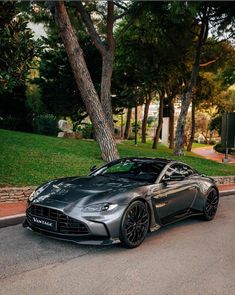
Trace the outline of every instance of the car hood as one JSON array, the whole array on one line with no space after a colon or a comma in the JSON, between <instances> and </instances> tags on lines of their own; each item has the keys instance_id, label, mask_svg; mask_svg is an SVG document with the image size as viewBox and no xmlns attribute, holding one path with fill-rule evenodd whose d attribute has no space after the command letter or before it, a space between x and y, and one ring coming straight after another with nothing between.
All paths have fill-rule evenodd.
<instances>
[{"instance_id":1,"label":"car hood","mask_svg":"<svg viewBox=\"0 0 235 295\"><path fill-rule=\"evenodd\" d=\"M101 176L73 177L55 180L47 183L38 189L39 194L33 201L33 203L40 203L40 204L53 206L53 203L63 202L63 203L76 205L77 206L85 206L89 204L105 202L119 202L117 203L125 202L125 195L121 194L134 189L148 184L130 179L124 178L120 178L113 176L105 176L101 175ZM116 195L120 195L117 200Z\"/></svg>"}]
</instances>

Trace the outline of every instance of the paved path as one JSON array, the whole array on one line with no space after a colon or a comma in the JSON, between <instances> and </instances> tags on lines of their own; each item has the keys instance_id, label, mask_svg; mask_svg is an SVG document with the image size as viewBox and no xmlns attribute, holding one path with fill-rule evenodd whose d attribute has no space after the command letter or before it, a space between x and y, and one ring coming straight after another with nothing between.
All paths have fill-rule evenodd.
<instances>
[{"instance_id":1,"label":"paved path","mask_svg":"<svg viewBox=\"0 0 235 295\"><path fill-rule=\"evenodd\" d=\"M111 294L126 295L133 294L176 295L180 294L207 295L228 295L235 294L235 231L234 227L235 221L235 196L222 197L216 218L210 222L205 222L198 219L190 219L167 227L149 235L146 240L139 248L131 250L124 249L119 246L104 247L102 248L81 246L74 244L53 240L26 230L19 226L14 226L0 229L0 295L7 295L19 294L28 295L72 294L100 295Z\"/></svg>"},{"instance_id":2,"label":"paved path","mask_svg":"<svg viewBox=\"0 0 235 295\"><path fill-rule=\"evenodd\" d=\"M0 217L12 216L13 215L18 214L25 213L26 207L26 202L16 202L14 203L0 203Z\"/></svg>"},{"instance_id":3,"label":"paved path","mask_svg":"<svg viewBox=\"0 0 235 295\"><path fill-rule=\"evenodd\" d=\"M218 162L222 163L222 159L224 158L224 154L222 154L215 152L212 146L207 146L209 147L204 147L194 148L193 147L192 152L205 158L208 159ZM235 156L231 155L228 156L229 160L229 164L235 164Z\"/></svg>"}]
</instances>

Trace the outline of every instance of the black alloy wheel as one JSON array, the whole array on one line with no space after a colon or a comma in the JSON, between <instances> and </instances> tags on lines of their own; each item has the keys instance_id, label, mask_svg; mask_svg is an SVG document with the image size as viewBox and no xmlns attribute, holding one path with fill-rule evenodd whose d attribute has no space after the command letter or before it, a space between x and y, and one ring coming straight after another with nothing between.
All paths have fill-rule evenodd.
<instances>
[{"instance_id":1,"label":"black alloy wheel","mask_svg":"<svg viewBox=\"0 0 235 295\"><path fill-rule=\"evenodd\" d=\"M219 197L218 192L214 189L212 189L209 193L207 197L207 199L204 208L204 215L203 215L205 220L209 221L213 219L216 213L218 206L219 201Z\"/></svg>"},{"instance_id":2,"label":"black alloy wheel","mask_svg":"<svg viewBox=\"0 0 235 295\"><path fill-rule=\"evenodd\" d=\"M129 248L133 248L137 247L142 243L146 236L149 228L149 224L150 220L148 209L146 204L145 204L141 201L136 201L130 204L130 205L125 212L123 216L120 231L120 239L124 247Z\"/></svg>"}]
</instances>

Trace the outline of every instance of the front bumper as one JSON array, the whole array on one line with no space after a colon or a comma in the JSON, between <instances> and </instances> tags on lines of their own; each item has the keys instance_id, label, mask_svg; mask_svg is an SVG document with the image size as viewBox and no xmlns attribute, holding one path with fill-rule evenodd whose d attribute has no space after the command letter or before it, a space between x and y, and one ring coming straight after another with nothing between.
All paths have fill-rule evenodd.
<instances>
[{"instance_id":1,"label":"front bumper","mask_svg":"<svg viewBox=\"0 0 235 295\"><path fill-rule=\"evenodd\" d=\"M75 207L77 206L72 207L68 205L63 208L57 208L60 207L56 204L52 204L58 206L50 206L42 204L30 204L26 212L26 219L22 225L27 228L36 232L41 233L54 238L63 240L72 241L80 244L101 245L107 245L116 243L120 242L119 237L119 233L122 216L125 210L126 206L119 206L118 210L113 210L113 212L103 213L83 213L80 207ZM72 232L68 233L57 228L52 230L44 227L40 224L36 223L32 220L32 216L36 218L42 217L46 218L48 216L43 216L37 213L37 210L32 212L30 210L31 206L43 208L47 212L49 210L53 211L57 211L65 217L72 219L76 222L84 224L88 230L85 234L84 232L81 234Z\"/></svg>"},{"instance_id":2,"label":"front bumper","mask_svg":"<svg viewBox=\"0 0 235 295\"><path fill-rule=\"evenodd\" d=\"M98 236L91 234L81 235L83 236L75 235L70 235L62 234L55 232L49 231L43 228L38 227L32 224L26 219L25 220L22 225L23 227L40 234L46 235L46 236L60 240L63 240L78 243L76 244L91 245L109 245L121 242L118 238L114 239L108 236L109 235L103 236Z\"/></svg>"}]
</instances>

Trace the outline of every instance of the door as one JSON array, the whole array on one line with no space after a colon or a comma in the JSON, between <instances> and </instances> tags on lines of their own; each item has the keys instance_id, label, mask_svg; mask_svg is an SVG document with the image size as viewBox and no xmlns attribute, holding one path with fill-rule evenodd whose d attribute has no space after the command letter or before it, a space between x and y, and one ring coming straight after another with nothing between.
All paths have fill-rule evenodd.
<instances>
[{"instance_id":1,"label":"door","mask_svg":"<svg viewBox=\"0 0 235 295\"><path fill-rule=\"evenodd\" d=\"M189 177L195 172L191 168L183 164L178 163L170 166L167 170L161 181L161 188L157 195L153 197L152 201L157 214L162 224L166 224L172 222L185 216L188 214L189 210L195 199L197 192L197 185L192 178ZM177 180L172 180L174 176Z\"/></svg>"}]
</instances>

